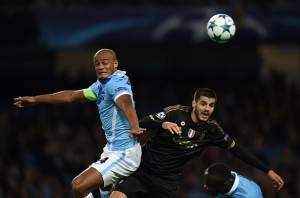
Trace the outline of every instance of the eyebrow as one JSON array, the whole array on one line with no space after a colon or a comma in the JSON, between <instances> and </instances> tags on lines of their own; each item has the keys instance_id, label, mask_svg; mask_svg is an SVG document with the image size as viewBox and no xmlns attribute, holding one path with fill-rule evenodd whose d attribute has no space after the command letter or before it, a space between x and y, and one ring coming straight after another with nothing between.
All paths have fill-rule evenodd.
<instances>
[{"instance_id":1,"label":"eyebrow","mask_svg":"<svg viewBox=\"0 0 300 198\"><path fill-rule=\"evenodd\" d=\"M111 60L108 58L96 59L95 57L94 61L102 61Z\"/></svg>"}]
</instances>

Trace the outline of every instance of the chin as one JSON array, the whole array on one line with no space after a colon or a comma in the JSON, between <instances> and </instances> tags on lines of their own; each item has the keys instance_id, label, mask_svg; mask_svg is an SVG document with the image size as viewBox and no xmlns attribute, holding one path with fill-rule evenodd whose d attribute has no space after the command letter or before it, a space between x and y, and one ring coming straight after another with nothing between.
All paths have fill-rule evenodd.
<instances>
[{"instance_id":1,"label":"chin","mask_svg":"<svg viewBox=\"0 0 300 198\"><path fill-rule=\"evenodd\" d=\"M200 121L208 121L209 118L200 118Z\"/></svg>"},{"instance_id":2,"label":"chin","mask_svg":"<svg viewBox=\"0 0 300 198\"><path fill-rule=\"evenodd\" d=\"M100 80L103 80L107 78L108 77L102 76L98 76L99 81Z\"/></svg>"}]
</instances>

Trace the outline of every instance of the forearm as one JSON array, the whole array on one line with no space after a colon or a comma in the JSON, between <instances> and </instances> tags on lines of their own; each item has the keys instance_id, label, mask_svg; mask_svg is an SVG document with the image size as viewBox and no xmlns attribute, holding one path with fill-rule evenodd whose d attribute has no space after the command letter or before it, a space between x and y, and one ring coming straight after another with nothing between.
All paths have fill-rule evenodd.
<instances>
[{"instance_id":1,"label":"forearm","mask_svg":"<svg viewBox=\"0 0 300 198\"><path fill-rule=\"evenodd\" d=\"M272 170L268 166L256 157L250 152L244 148L238 145L237 145L231 149L230 150L234 155L248 164L253 166L261 170L266 173L268 173L269 170Z\"/></svg>"},{"instance_id":2,"label":"forearm","mask_svg":"<svg viewBox=\"0 0 300 198\"><path fill-rule=\"evenodd\" d=\"M154 115L149 115L145 117L140 120L140 126L146 128L160 128L162 125L163 121L155 120L156 119L152 116Z\"/></svg>"},{"instance_id":3,"label":"forearm","mask_svg":"<svg viewBox=\"0 0 300 198\"><path fill-rule=\"evenodd\" d=\"M121 111L123 111L124 114L128 121L131 128L132 129L138 130L139 128L139 124L137 115L132 103L131 96L128 94L123 94L125 95L121 95L116 101L116 104Z\"/></svg>"},{"instance_id":4,"label":"forearm","mask_svg":"<svg viewBox=\"0 0 300 198\"><path fill-rule=\"evenodd\" d=\"M125 115L128 120L129 124L132 130L133 129L139 129L139 125L138 118L136 112L133 107L134 106L132 106L128 104L129 105L124 105L122 109L122 111L123 111Z\"/></svg>"},{"instance_id":5,"label":"forearm","mask_svg":"<svg viewBox=\"0 0 300 198\"><path fill-rule=\"evenodd\" d=\"M64 91L62 91L51 94L40 95L34 96L35 105L36 104L40 104L44 103L51 104L58 104L69 103L77 101L80 101L75 99L77 98L75 97L76 91L66 90Z\"/></svg>"}]
</instances>

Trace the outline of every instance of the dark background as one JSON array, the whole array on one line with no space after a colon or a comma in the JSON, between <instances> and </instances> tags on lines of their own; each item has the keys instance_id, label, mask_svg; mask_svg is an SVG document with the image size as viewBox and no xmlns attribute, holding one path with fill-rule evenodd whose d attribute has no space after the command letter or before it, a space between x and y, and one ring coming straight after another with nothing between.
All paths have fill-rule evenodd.
<instances>
[{"instance_id":1,"label":"dark background","mask_svg":"<svg viewBox=\"0 0 300 198\"><path fill-rule=\"evenodd\" d=\"M104 141L100 130L98 113L95 104L78 104L55 106L43 105L32 108L17 109L12 105L14 96L31 95L53 92L66 89L79 89L89 87L95 80L92 58L97 49L112 48L117 52L120 63L120 69L126 70L132 82L138 115L142 116L155 112L168 105L183 104L190 105L194 90L199 87L208 87L216 90L219 99L214 116L229 134L277 171L285 181L285 188L277 193L264 173L249 166L221 149L211 148L185 169L179 198L207 197L201 190L203 170L214 161L224 161L236 170L253 179L261 185L265 197L300 197L299 145L300 113L300 50L299 46L300 34L300 4L298 0L238 1L214 0L200 1L196 0L180 1L136 0L118 1L72 0L56 1L39 0L33 1L18 0L20 1L1 1L0 62L1 66L0 79L1 84L0 119L0 197L71 197L71 180L99 157ZM206 24L209 18L216 13L226 13L233 17L238 29L233 40L226 44L217 44L210 41L206 33Z\"/></svg>"}]
</instances>

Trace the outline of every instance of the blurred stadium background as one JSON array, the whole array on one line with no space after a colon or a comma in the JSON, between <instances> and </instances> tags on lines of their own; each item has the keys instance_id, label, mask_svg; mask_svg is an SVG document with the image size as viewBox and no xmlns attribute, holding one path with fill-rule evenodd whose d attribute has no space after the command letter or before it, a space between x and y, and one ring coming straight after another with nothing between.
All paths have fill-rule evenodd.
<instances>
[{"instance_id":1,"label":"blurred stadium background","mask_svg":"<svg viewBox=\"0 0 300 198\"><path fill-rule=\"evenodd\" d=\"M193 92L198 87L209 87L215 89L219 97L219 102L214 115L227 132L269 164L283 176L286 182L285 188L280 192L275 192L266 176L227 153L217 148L208 149L201 158L196 160L185 169L179 198L203 198L207 197L201 190L202 174L206 166L215 160L225 161L243 174L257 181L262 187L265 198L292 198L300 197L299 142L300 118L300 0L263 0L259 1L241 0L113 0L109 1L83 0L37 0L33 1L19 0L11 1L5 0L1 2L0 61L1 67L0 78L1 84L0 117L0 198L24 197L33 198L71 197L71 179L98 158L104 141L101 137L96 106L92 104L78 104L63 106L53 106L47 105L19 110L13 107L13 98L22 95L31 95L69 89L87 88L95 79L92 60L93 55L99 48L113 48L119 56L120 69L127 70L133 85L138 115L142 116L159 110L167 105L181 104L190 104ZM206 34L206 22L215 13L227 13L235 20L237 28L236 37L228 44L214 44Z\"/></svg>"}]
</instances>

